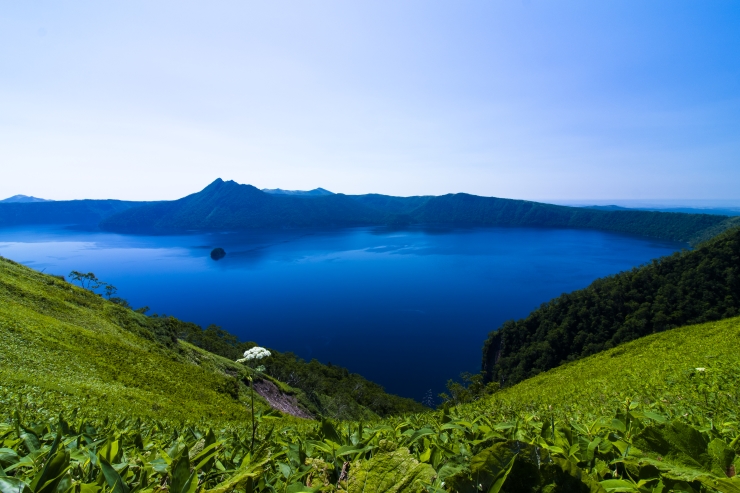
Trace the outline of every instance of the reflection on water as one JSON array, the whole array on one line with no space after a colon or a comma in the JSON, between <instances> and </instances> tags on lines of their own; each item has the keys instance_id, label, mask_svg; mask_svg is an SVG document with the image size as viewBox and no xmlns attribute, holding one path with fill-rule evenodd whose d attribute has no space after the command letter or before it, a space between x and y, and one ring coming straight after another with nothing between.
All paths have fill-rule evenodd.
<instances>
[{"instance_id":1,"label":"reflection on water","mask_svg":"<svg viewBox=\"0 0 740 493\"><path fill-rule=\"evenodd\" d=\"M114 284L133 306L150 306L154 312L173 315L205 326L214 323L244 338L281 351L292 351L301 356L341 365L382 384L390 391L421 400L428 389L441 393L446 380L464 371L478 371L484 337L507 319L522 317L542 303L562 293L587 286L593 279L624 270L684 247L680 244L594 231L515 228L394 230L367 228L321 231L290 230L160 236L131 236L69 229L0 229L0 254L45 272L64 275L73 270L95 273L101 280ZM227 255L218 261L210 259L210 251L221 246Z\"/></svg>"}]
</instances>

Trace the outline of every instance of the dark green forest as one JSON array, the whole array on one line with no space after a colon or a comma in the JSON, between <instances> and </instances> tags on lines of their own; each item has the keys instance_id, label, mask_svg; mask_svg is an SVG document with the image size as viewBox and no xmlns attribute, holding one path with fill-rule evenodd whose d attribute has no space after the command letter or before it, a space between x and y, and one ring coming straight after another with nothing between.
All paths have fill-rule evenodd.
<instances>
[{"instance_id":1,"label":"dark green forest","mask_svg":"<svg viewBox=\"0 0 740 493\"><path fill-rule=\"evenodd\" d=\"M740 312L740 227L724 233L690 251L682 251L626 272L596 280L587 288L563 295L544 304L524 319L506 322L497 330L491 333L483 348L483 368L487 381L495 381L508 386L567 362L585 357L647 335L684 325L713 321L735 316Z\"/></svg>"},{"instance_id":2,"label":"dark green forest","mask_svg":"<svg viewBox=\"0 0 740 493\"><path fill-rule=\"evenodd\" d=\"M613 211L561 206L528 201L483 197L466 194L451 194L432 198L410 215L414 222L424 224L450 224L462 226L501 226L593 229L640 235L688 243L696 243L709 238L735 225L740 225L740 218L701 214L687 214L629 210L619 210Z\"/></svg>"},{"instance_id":3,"label":"dark green forest","mask_svg":"<svg viewBox=\"0 0 740 493\"><path fill-rule=\"evenodd\" d=\"M264 361L265 374L304 392L306 400L303 404L313 413L319 415L326 414L329 399L332 410L343 409L350 419L361 407L365 407L381 417L408 412L419 412L426 408L414 400L386 393L383 387L339 366L321 363L316 360L306 361L289 352L281 353L271 349L272 356ZM175 348L177 339L183 340L215 354L234 360L242 357L243 352L255 346L257 343L240 341L236 336L215 325L203 329L197 324L182 321L170 316L154 316L148 317L149 332L166 345Z\"/></svg>"}]
</instances>

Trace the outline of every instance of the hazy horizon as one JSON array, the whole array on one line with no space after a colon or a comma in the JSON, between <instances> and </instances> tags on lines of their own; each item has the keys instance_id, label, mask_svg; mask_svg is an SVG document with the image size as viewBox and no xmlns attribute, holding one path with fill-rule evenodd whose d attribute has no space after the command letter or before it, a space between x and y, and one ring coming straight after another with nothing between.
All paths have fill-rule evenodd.
<instances>
[{"instance_id":1,"label":"hazy horizon","mask_svg":"<svg viewBox=\"0 0 740 493\"><path fill-rule=\"evenodd\" d=\"M708 208L740 208L740 199L652 199L648 198L642 199L601 198L595 199L545 199L536 200L538 202L575 207L592 206L601 206L614 205L629 208ZM44 197L37 197L26 194L15 194L9 197L0 197L0 202L18 196L31 197L36 199L49 200ZM75 197L67 200L81 200L90 199L89 197ZM276 187L284 191L309 191L308 189L302 190L292 190ZM105 197L101 199L124 200L117 197ZM514 197L497 197L506 199L527 200ZM184 196L200 191L203 187L184 195ZM156 200L175 200L183 197L177 197L173 199L153 199ZM345 193L341 191L327 190L332 193ZM260 188L264 191L276 189ZM469 193L467 192L449 192L453 193ZM315 187L326 190L324 187ZM410 195L397 195L407 197Z\"/></svg>"},{"instance_id":2,"label":"hazy horizon","mask_svg":"<svg viewBox=\"0 0 740 493\"><path fill-rule=\"evenodd\" d=\"M516 3L372 2L263 3L226 1L210 4L130 1L58 3L46 1L0 5L0 62L5 69L0 79L0 154L3 162L0 198L21 194L49 199L114 198L125 200L176 199L202 189L217 176L262 188L308 190L320 187L345 194L434 195L457 192L540 201L740 200L740 44L736 42L740 5L729 2L705 4L687 2L549 3L528 0Z\"/></svg>"}]
</instances>

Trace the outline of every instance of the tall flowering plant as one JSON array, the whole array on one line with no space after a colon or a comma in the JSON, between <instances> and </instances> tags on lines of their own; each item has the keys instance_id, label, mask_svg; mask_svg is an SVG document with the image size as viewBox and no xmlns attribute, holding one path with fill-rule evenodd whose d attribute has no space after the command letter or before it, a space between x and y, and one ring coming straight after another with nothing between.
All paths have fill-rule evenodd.
<instances>
[{"instance_id":1,"label":"tall flowering plant","mask_svg":"<svg viewBox=\"0 0 740 493\"><path fill-rule=\"evenodd\" d=\"M243 363L250 367L253 373L247 377L250 383L251 401L252 429L252 435L251 448L253 451L256 431L256 425L254 411L254 372L263 372L265 368L262 365L254 367L258 362L264 358L271 356L271 353L266 349L262 347L256 346L244 352L243 357L235 361L238 363Z\"/></svg>"},{"instance_id":2,"label":"tall flowering plant","mask_svg":"<svg viewBox=\"0 0 740 493\"><path fill-rule=\"evenodd\" d=\"M261 359L271 356L271 353L266 349L262 347L256 346L244 352L243 358L236 360L237 363L245 363L250 366L257 363ZM259 372L264 371L264 366L260 366L254 369Z\"/></svg>"}]
</instances>

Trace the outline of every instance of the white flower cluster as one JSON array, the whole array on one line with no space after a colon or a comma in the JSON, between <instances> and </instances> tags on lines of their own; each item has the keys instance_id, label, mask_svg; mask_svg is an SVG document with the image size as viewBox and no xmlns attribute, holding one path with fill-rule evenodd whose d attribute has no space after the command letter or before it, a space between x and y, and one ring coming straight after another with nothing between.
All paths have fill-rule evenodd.
<instances>
[{"instance_id":1,"label":"white flower cluster","mask_svg":"<svg viewBox=\"0 0 740 493\"><path fill-rule=\"evenodd\" d=\"M242 363L254 360L259 360L272 355L267 349L257 346L244 352L243 358L236 361L238 363Z\"/></svg>"}]
</instances>

